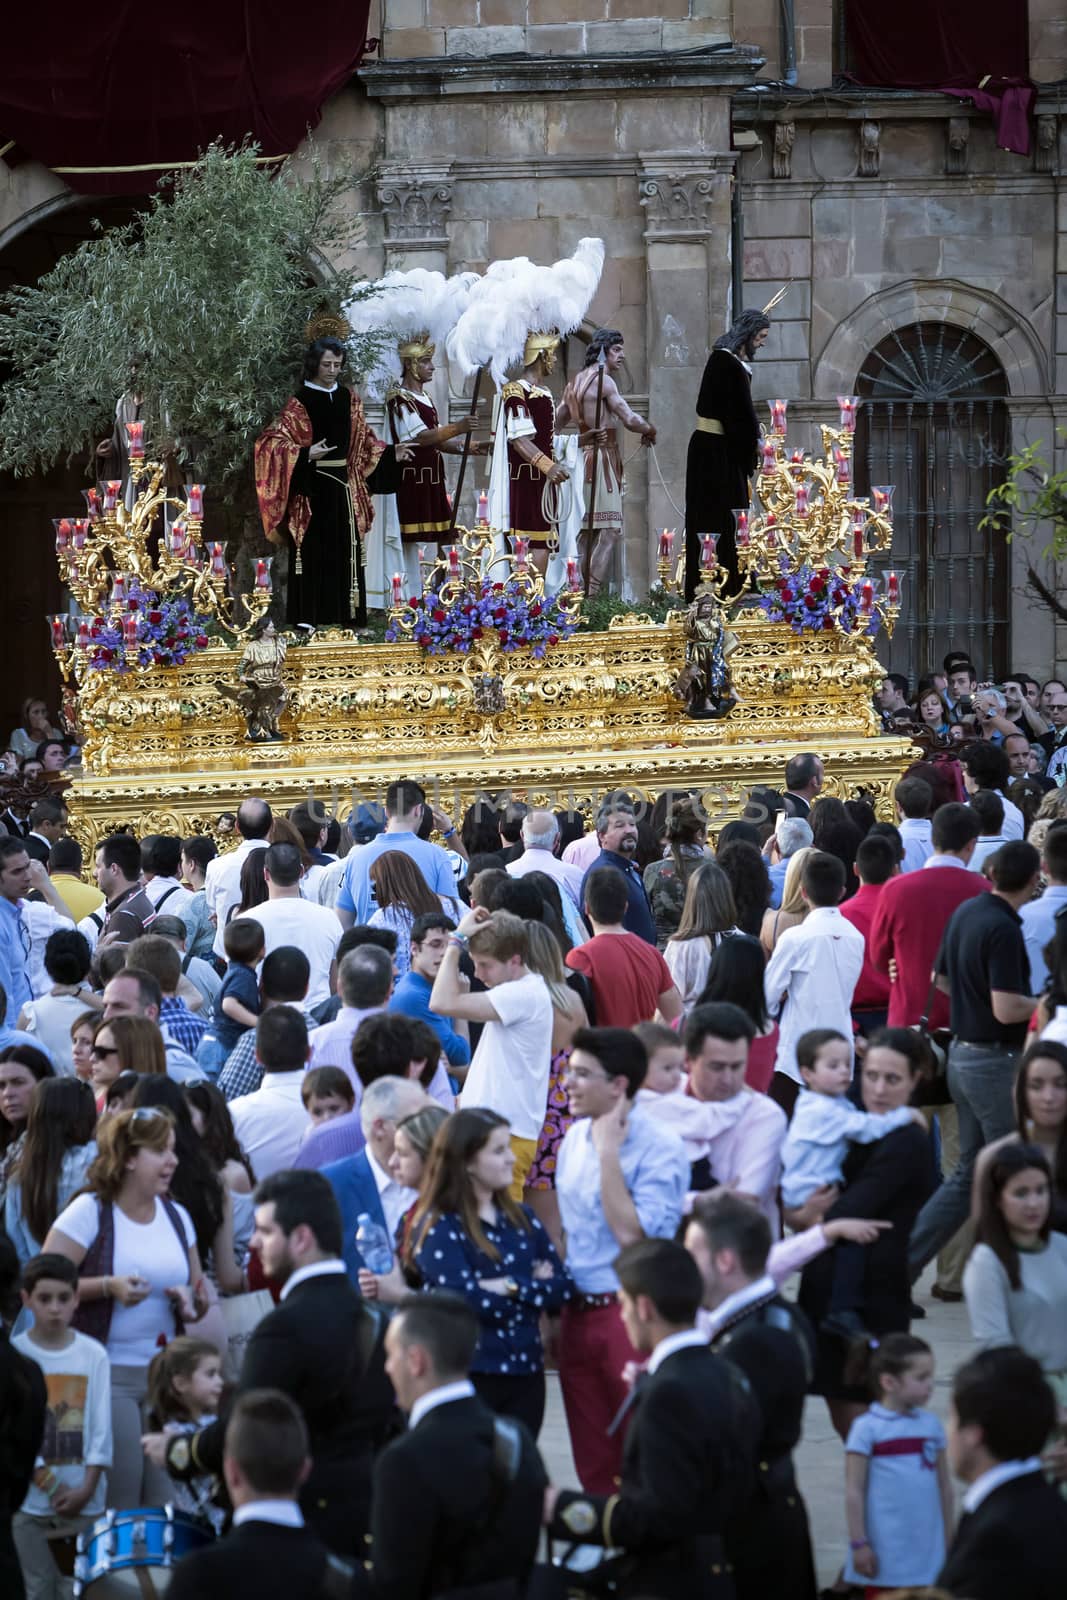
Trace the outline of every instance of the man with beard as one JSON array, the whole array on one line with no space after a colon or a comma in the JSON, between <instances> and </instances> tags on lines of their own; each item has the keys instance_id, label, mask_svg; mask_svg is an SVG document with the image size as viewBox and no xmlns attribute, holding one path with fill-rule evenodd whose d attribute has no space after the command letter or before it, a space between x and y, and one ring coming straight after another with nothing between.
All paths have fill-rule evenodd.
<instances>
[{"instance_id":1,"label":"man with beard","mask_svg":"<svg viewBox=\"0 0 1067 1600\"><path fill-rule=\"evenodd\" d=\"M717 539L717 562L730 573L727 594L738 592L739 581L733 512L750 504L749 478L756 471L760 430L751 395L751 361L766 340L771 320L762 312L744 311L715 345L706 364L696 405L697 422L688 447L686 478L685 530L686 535L685 598L691 600L700 581L701 542L708 533Z\"/></svg>"},{"instance_id":2,"label":"man with beard","mask_svg":"<svg viewBox=\"0 0 1067 1600\"><path fill-rule=\"evenodd\" d=\"M627 932L635 934L654 947L658 947L654 918L636 859L638 843L638 826L633 810L608 803L599 810L596 820L596 830L601 852L590 864L582 884L582 903L585 903L586 886L590 873L600 867L612 867L624 877L627 891L627 905L622 925Z\"/></svg>"}]
</instances>

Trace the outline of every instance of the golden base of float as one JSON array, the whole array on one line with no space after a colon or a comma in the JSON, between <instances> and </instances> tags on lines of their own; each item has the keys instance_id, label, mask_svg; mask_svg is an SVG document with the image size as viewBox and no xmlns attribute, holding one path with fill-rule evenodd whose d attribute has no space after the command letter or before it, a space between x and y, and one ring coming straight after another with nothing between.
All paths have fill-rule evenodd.
<instances>
[{"instance_id":1,"label":"golden base of float","mask_svg":"<svg viewBox=\"0 0 1067 1600\"><path fill-rule=\"evenodd\" d=\"M713 826L736 815L754 783L783 788L785 761L798 751L815 751L827 765L826 791L847 798L861 787L873 794L880 816L892 819L892 787L917 751L906 738L880 736L869 697L882 672L869 641L835 632L794 634L787 626L746 612L730 625L737 641L729 662L738 704L723 720L691 720L672 689L687 659L683 612L659 626L644 618L618 618L607 632L578 632L535 661L526 650L505 655L490 633L467 655L429 656L413 643L368 645L337 629L291 645L283 668L288 701L281 716L282 742L251 743L240 712L214 685L234 678L237 653L217 646L196 654L181 668L124 674L85 672L79 691L86 768L68 792L72 830L87 849L114 828L183 834L214 831L216 817L253 792L282 810L312 795L342 819L356 803L380 798L386 784L401 775L416 778L454 816L482 792L506 789L529 802L589 812L605 788L620 787L654 796L668 788L701 789Z\"/></svg>"}]
</instances>

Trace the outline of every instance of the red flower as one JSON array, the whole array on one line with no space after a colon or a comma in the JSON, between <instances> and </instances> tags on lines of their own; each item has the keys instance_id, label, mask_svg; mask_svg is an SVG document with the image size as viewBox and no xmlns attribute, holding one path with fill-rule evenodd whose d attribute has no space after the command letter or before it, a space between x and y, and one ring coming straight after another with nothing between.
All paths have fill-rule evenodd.
<instances>
[{"instance_id":1,"label":"red flower","mask_svg":"<svg viewBox=\"0 0 1067 1600\"><path fill-rule=\"evenodd\" d=\"M426 646L431 642L429 634L420 634L417 638L417 642L422 646Z\"/></svg>"},{"instance_id":2,"label":"red flower","mask_svg":"<svg viewBox=\"0 0 1067 1600\"><path fill-rule=\"evenodd\" d=\"M507 614L506 609L507 608L501 607L494 610L493 614L494 620L499 621L505 618Z\"/></svg>"},{"instance_id":3,"label":"red flower","mask_svg":"<svg viewBox=\"0 0 1067 1600\"><path fill-rule=\"evenodd\" d=\"M492 593L499 593L503 592L504 584L500 582L495 582L492 586Z\"/></svg>"},{"instance_id":4,"label":"red flower","mask_svg":"<svg viewBox=\"0 0 1067 1600\"><path fill-rule=\"evenodd\" d=\"M203 633L197 635L194 642L198 648L206 648L208 644L208 637Z\"/></svg>"},{"instance_id":5,"label":"red flower","mask_svg":"<svg viewBox=\"0 0 1067 1600\"><path fill-rule=\"evenodd\" d=\"M474 627L471 632L471 636L472 640L479 640L483 635L483 631L481 627Z\"/></svg>"},{"instance_id":6,"label":"red flower","mask_svg":"<svg viewBox=\"0 0 1067 1600\"><path fill-rule=\"evenodd\" d=\"M548 644L554 646L559 642L559 634L550 634L548 638Z\"/></svg>"},{"instance_id":7,"label":"red flower","mask_svg":"<svg viewBox=\"0 0 1067 1600\"><path fill-rule=\"evenodd\" d=\"M803 602L805 607L809 610L814 610L817 606L817 602L815 598L809 594L810 595L805 596Z\"/></svg>"},{"instance_id":8,"label":"red flower","mask_svg":"<svg viewBox=\"0 0 1067 1600\"><path fill-rule=\"evenodd\" d=\"M446 610L437 607L433 612L432 615L434 621L439 623L445 621L446 617Z\"/></svg>"},{"instance_id":9,"label":"red flower","mask_svg":"<svg viewBox=\"0 0 1067 1600\"><path fill-rule=\"evenodd\" d=\"M420 603L420 599L414 596L409 598L408 603L409 607L418 610Z\"/></svg>"},{"instance_id":10,"label":"red flower","mask_svg":"<svg viewBox=\"0 0 1067 1600\"><path fill-rule=\"evenodd\" d=\"M820 576L813 576L809 583L809 592L816 595L821 594L826 586L826 581L824 577Z\"/></svg>"},{"instance_id":11,"label":"red flower","mask_svg":"<svg viewBox=\"0 0 1067 1600\"><path fill-rule=\"evenodd\" d=\"M833 631L835 626L833 619L828 616L823 620L823 631Z\"/></svg>"},{"instance_id":12,"label":"red flower","mask_svg":"<svg viewBox=\"0 0 1067 1600\"><path fill-rule=\"evenodd\" d=\"M794 601L794 593L792 589L788 588L782 588L780 591L780 596L783 602L788 603Z\"/></svg>"},{"instance_id":13,"label":"red flower","mask_svg":"<svg viewBox=\"0 0 1067 1600\"><path fill-rule=\"evenodd\" d=\"M157 627L163 620L163 615L161 611L155 610L150 610L147 614L147 619L150 624Z\"/></svg>"},{"instance_id":14,"label":"red flower","mask_svg":"<svg viewBox=\"0 0 1067 1600\"><path fill-rule=\"evenodd\" d=\"M530 608L529 614L532 619L540 616L542 611L540 604L536 604Z\"/></svg>"},{"instance_id":15,"label":"red flower","mask_svg":"<svg viewBox=\"0 0 1067 1600\"><path fill-rule=\"evenodd\" d=\"M106 662L113 660L113 651L107 647L101 647L98 653L99 658Z\"/></svg>"}]
</instances>

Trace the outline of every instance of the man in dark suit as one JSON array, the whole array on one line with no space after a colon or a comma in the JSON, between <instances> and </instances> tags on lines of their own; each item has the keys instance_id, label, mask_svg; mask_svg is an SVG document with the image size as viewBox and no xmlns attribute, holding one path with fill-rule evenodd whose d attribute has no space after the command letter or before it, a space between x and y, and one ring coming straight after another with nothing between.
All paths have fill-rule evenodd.
<instances>
[{"instance_id":1,"label":"man in dark suit","mask_svg":"<svg viewBox=\"0 0 1067 1600\"><path fill-rule=\"evenodd\" d=\"M955 1376L948 1434L948 1457L954 1473L968 1485L961 1504L961 1517L937 1585L963 1600L1005 1600L1014 1595L1029 1600L1063 1600L1067 1567L1067 1503L1045 1478L1040 1453L1056 1426L1056 1402L1037 1362L1015 1347L986 1350L960 1368Z\"/></svg>"},{"instance_id":2,"label":"man in dark suit","mask_svg":"<svg viewBox=\"0 0 1067 1600\"><path fill-rule=\"evenodd\" d=\"M311 1470L308 1433L297 1405L281 1391L268 1389L247 1391L235 1403L226 1428L223 1470L234 1512L232 1528L220 1541L187 1555L175 1567L168 1590L170 1600L257 1600L270 1595L286 1596L286 1600L339 1600L355 1593L356 1567L340 1561L306 1525L297 1497Z\"/></svg>"},{"instance_id":3,"label":"man in dark suit","mask_svg":"<svg viewBox=\"0 0 1067 1600\"><path fill-rule=\"evenodd\" d=\"M280 1304L256 1327L246 1348L237 1391L277 1387L299 1405L308 1427L313 1465L301 1492L301 1506L310 1526L329 1548L341 1556L361 1555L369 1516L372 1451L385 1434L393 1406L393 1394L381 1368L380 1343L382 1319L366 1306L347 1279L341 1255L341 1226L335 1197L325 1178L312 1170L274 1173L255 1192L256 1229L252 1240L267 1280L282 1285ZM222 1470L225 1417L192 1435L149 1434L144 1439L145 1454L179 1480Z\"/></svg>"},{"instance_id":4,"label":"man in dark suit","mask_svg":"<svg viewBox=\"0 0 1067 1600\"><path fill-rule=\"evenodd\" d=\"M790 758L785 769L785 789L783 797L785 811L788 815L804 819L808 819L812 805L822 789L824 777L824 766L822 760L813 753L801 753Z\"/></svg>"},{"instance_id":5,"label":"man in dark suit","mask_svg":"<svg viewBox=\"0 0 1067 1600\"><path fill-rule=\"evenodd\" d=\"M31 858L48 865L51 849L65 831L67 824L67 808L58 796L45 796L34 804L28 818L29 830L25 836L26 849Z\"/></svg>"},{"instance_id":6,"label":"man in dark suit","mask_svg":"<svg viewBox=\"0 0 1067 1600\"><path fill-rule=\"evenodd\" d=\"M467 1374L480 1329L474 1310L458 1296L437 1293L404 1299L386 1334L387 1368L401 1408L409 1414L409 1430L385 1449L375 1464L371 1547L373 1592L383 1600L426 1600L446 1592L454 1598L476 1589L479 1600L520 1600L536 1556L547 1477L534 1441L522 1423L496 1417L476 1394Z\"/></svg>"},{"instance_id":7,"label":"man in dark suit","mask_svg":"<svg viewBox=\"0 0 1067 1600\"><path fill-rule=\"evenodd\" d=\"M387 1168L393 1151L397 1124L430 1101L419 1082L388 1076L366 1085L360 1105L360 1119L366 1142L363 1152L328 1164L320 1170L333 1189L341 1213L343 1263L352 1284L358 1288L358 1273L365 1265L356 1240L360 1214L366 1214L383 1228L389 1241L393 1241L401 1217L417 1198L416 1192L397 1183Z\"/></svg>"},{"instance_id":8,"label":"man in dark suit","mask_svg":"<svg viewBox=\"0 0 1067 1600\"><path fill-rule=\"evenodd\" d=\"M731 1519L725 1537L738 1600L815 1600L816 1584L807 1512L795 1479L792 1453L801 1438L805 1398L813 1373L813 1334L805 1316L781 1296L765 1268L772 1240L768 1220L753 1203L722 1189L697 1197L684 1240L702 1275L712 1350L726 1357L744 1372L758 1401L762 1419L754 1494L748 1507Z\"/></svg>"},{"instance_id":9,"label":"man in dark suit","mask_svg":"<svg viewBox=\"0 0 1067 1600\"><path fill-rule=\"evenodd\" d=\"M752 1496L755 1440L761 1423L750 1390L739 1372L710 1351L705 1334L694 1326L704 1289L699 1271L690 1254L671 1240L643 1239L623 1249L616 1262L622 1314L633 1348L649 1354L648 1370L636 1383L618 1493L606 1496L548 1489L544 1516L551 1537L568 1542L599 1544L625 1552L616 1569L620 1596L655 1596L659 1600L733 1600L735 1590L724 1547L723 1529Z\"/></svg>"}]
</instances>

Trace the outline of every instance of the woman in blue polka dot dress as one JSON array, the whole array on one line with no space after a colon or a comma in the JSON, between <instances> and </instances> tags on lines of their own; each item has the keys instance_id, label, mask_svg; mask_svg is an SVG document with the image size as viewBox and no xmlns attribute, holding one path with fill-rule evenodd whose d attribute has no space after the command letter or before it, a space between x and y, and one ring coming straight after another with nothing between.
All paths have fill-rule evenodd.
<instances>
[{"instance_id":1,"label":"woman in blue polka dot dress","mask_svg":"<svg viewBox=\"0 0 1067 1600\"><path fill-rule=\"evenodd\" d=\"M433 1143L411 1231L413 1261L427 1290L448 1290L464 1296L477 1313L482 1327L470 1374L479 1395L498 1413L519 1418L537 1437L543 1417L545 1398L544 1362L539 1323L542 1312L557 1312L574 1288L548 1235L529 1208L518 1204L508 1194L514 1161L508 1121L490 1110L474 1108L457 1111L441 1128Z\"/></svg>"}]
</instances>

